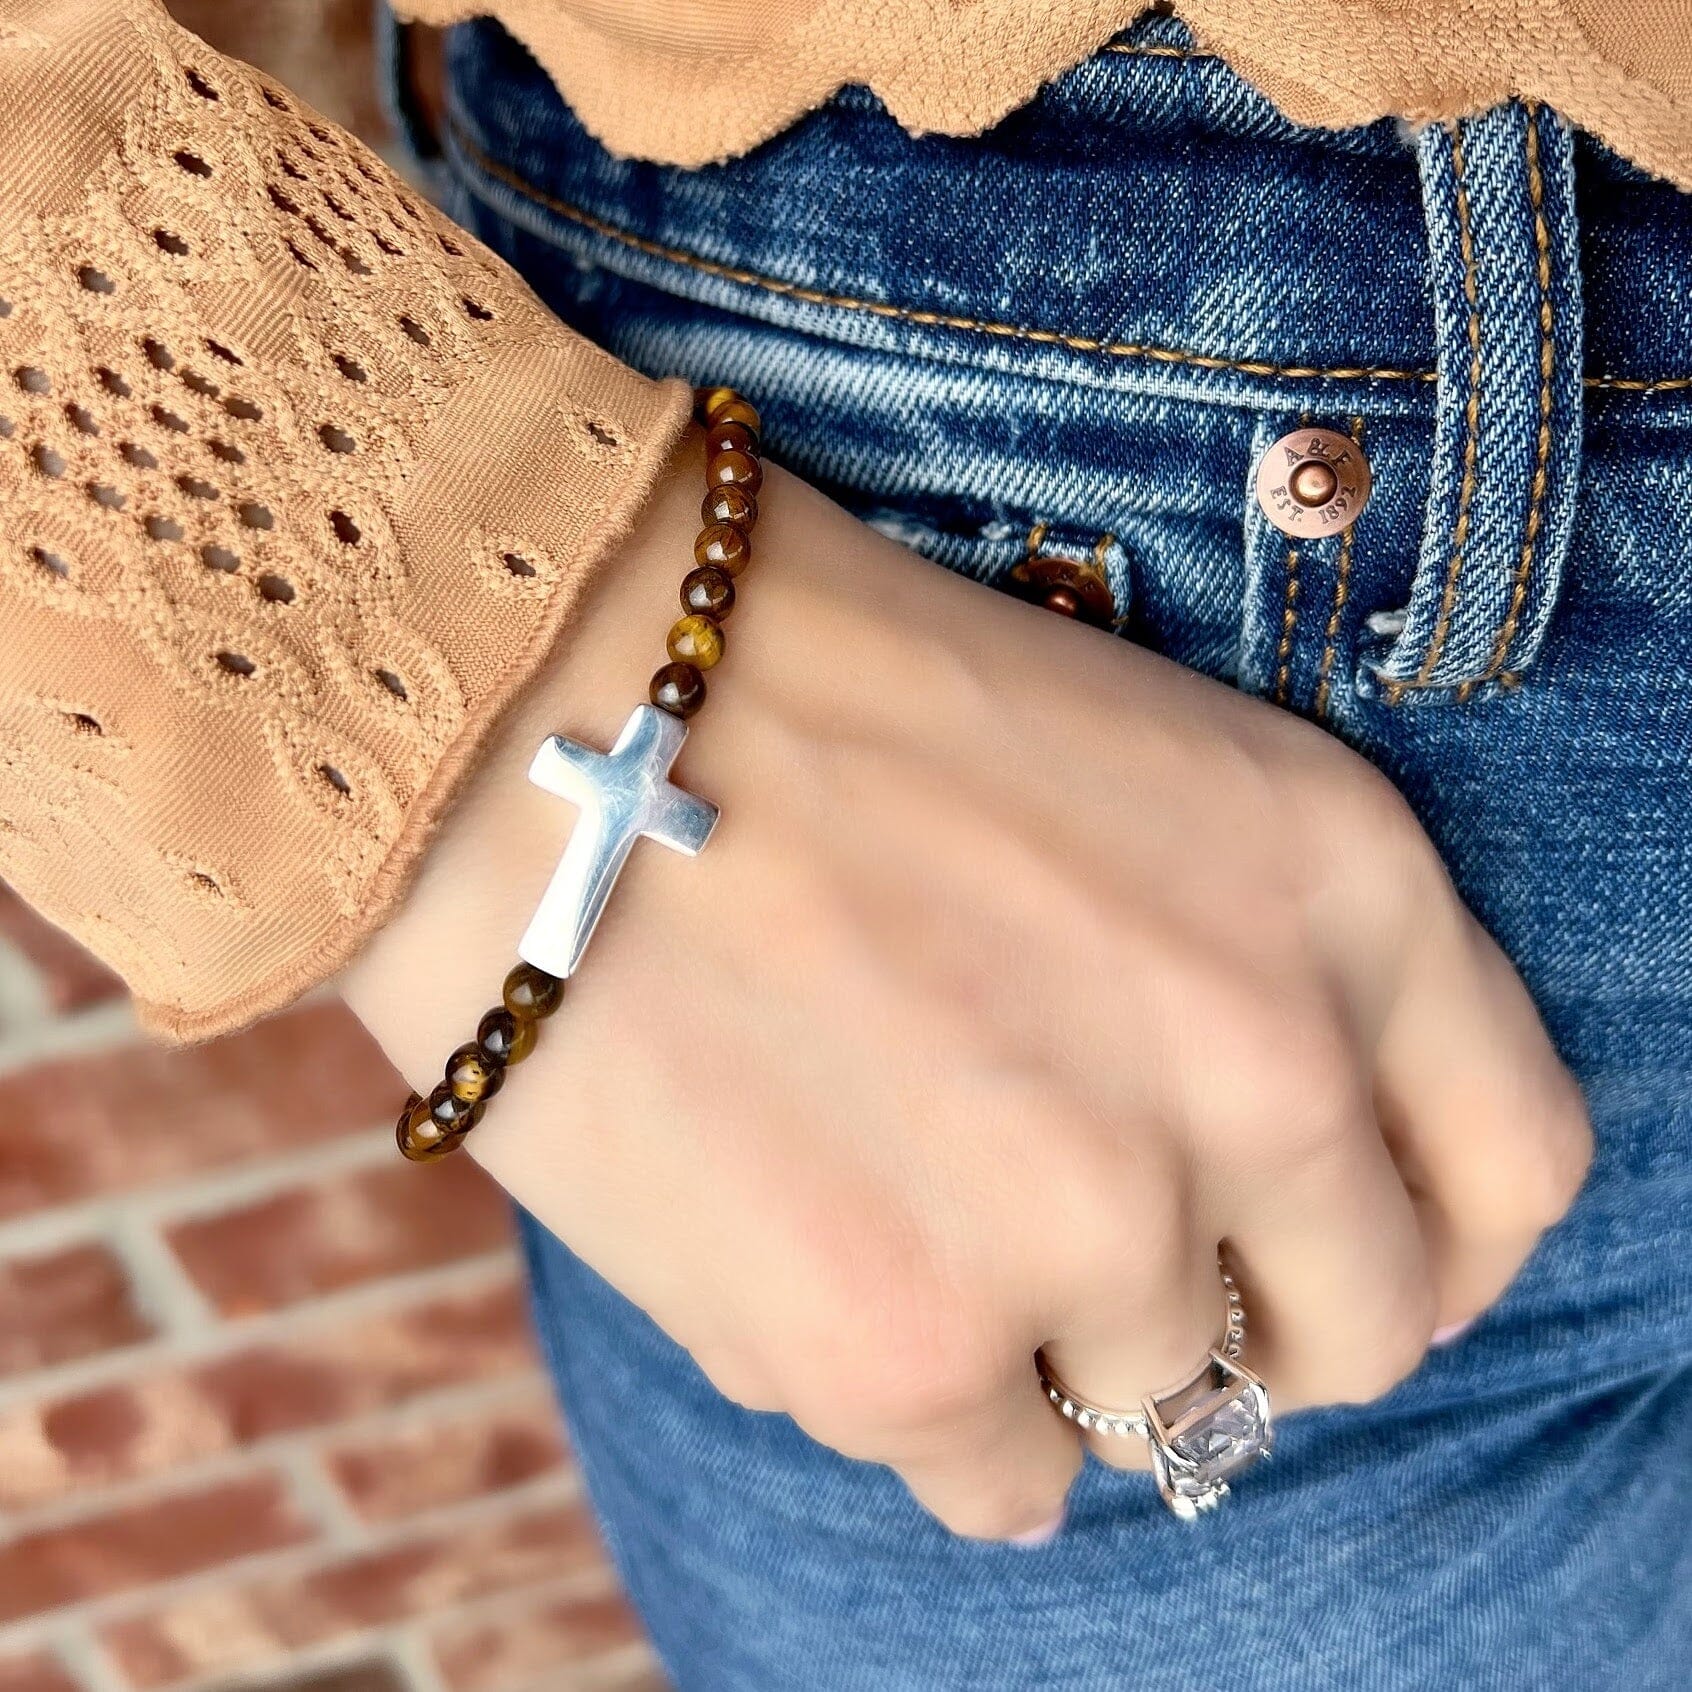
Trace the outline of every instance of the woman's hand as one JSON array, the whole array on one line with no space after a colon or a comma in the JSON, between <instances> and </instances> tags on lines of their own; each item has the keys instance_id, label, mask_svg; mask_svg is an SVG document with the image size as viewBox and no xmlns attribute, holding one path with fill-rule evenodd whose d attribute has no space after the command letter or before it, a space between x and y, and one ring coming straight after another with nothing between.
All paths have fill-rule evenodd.
<instances>
[{"instance_id":1,"label":"woman's hand","mask_svg":"<svg viewBox=\"0 0 1692 1692\"><path fill-rule=\"evenodd\" d=\"M1417 1366L1436 1327L1469 1319L1493 1300L1579 1188L1591 1151L1585 1110L1513 970L1456 899L1435 854L1393 788L1348 750L1304 723L1139 650L921 564L790 477L771 472L752 565L676 779L723 807L718 833L697 861L639 845L564 1006L467 1144L520 1201L687 1348L731 1399L782 1412L843 1453L892 1465L935 1516L966 1536L1016 1536L1054 1520L1080 1460L1077 1433L1046 1404L1031 1359L1041 1345L1077 1392L1122 1407L1192 1374L1221 1330L1217 1242L1230 1241L1253 1322L1247 1355L1283 1408L1375 1397ZM659 658L698 519L695 441L543 686L520 709L431 855L410 903L351 973L348 997L401 1067L425 1092L496 990L573 819L523 778L533 748L551 731L608 746ZM1099 1454L1131 1462L1140 1442L1111 1440Z\"/></svg>"}]
</instances>

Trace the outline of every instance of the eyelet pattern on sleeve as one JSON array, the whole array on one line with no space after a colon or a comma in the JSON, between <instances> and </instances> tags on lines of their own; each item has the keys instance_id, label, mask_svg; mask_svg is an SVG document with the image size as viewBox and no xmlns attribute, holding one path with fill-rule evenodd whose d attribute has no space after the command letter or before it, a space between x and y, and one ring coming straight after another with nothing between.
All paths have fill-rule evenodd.
<instances>
[{"instance_id":1,"label":"eyelet pattern on sleeve","mask_svg":"<svg viewBox=\"0 0 1692 1692\"><path fill-rule=\"evenodd\" d=\"M688 415L686 387L648 383L563 329L504 264L440 216L367 149L258 73L212 53L147 0L75 0L66 8L31 7L31 31L0 39L0 140L12 162L0 191L0 598L15 655L0 675L0 873L129 977L151 1022L182 1034L209 1033L281 1004L336 969L393 901L488 723L546 652L585 575L633 512Z\"/></svg>"}]
</instances>

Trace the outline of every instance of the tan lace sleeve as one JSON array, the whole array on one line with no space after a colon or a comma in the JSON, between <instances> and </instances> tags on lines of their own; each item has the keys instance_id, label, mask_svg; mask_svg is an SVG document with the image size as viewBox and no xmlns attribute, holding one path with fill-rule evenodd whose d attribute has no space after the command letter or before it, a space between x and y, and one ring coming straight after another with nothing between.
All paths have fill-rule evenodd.
<instances>
[{"instance_id":1,"label":"tan lace sleeve","mask_svg":"<svg viewBox=\"0 0 1692 1692\"><path fill-rule=\"evenodd\" d=\"M687 389L642 379L558 324L508 268L426 206L369 151L252 70L222 58L173 24L152 0L0 0L0 824L0 875L126 976L156 1030L199 1038L275 1009L336 971L391 909L494 718L547 656L585 583L625 532L687 418Z\"/></svg>"}]
</instances>

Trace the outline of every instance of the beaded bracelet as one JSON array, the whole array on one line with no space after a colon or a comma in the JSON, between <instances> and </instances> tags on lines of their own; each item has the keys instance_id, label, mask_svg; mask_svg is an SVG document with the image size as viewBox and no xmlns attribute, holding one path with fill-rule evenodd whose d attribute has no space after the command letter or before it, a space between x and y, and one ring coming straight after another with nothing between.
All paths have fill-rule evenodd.
<instances>
[{"instance_id":1,"label":"beaded bracelet","mask_svg":"<svg viewBox=\"0 0 1692 1692\"><path fill-rule=\"evenodd\" d=\"M503 1085L507 1068L524 1060L535 1046L539 1024L555 1012L635 838L644 835L690 855L702 849L717 818L716 808L668 783L668 772L707 693L704 675L724 653L722 623L735 604L735 580L749 564L762 470L759 459L760 419L756 409L731 388L697 389L695 411L705 430L707 492L702 510L705 525L694 543L695 566L680 586L683 615L668 632L666 661L651 678L648 704L637 707L609 755L554 736L538 751L529 776L540 787L578 803L582 812L547 893L519 946L520 961L505 978L501 1003L482 1017L474 1039L457 1048L446 1063L443 1080L425 1097L413 1093L396 1122L398 1149L411 1161L432 1161L458 1148Z\"/></svg>"}]
</instances>

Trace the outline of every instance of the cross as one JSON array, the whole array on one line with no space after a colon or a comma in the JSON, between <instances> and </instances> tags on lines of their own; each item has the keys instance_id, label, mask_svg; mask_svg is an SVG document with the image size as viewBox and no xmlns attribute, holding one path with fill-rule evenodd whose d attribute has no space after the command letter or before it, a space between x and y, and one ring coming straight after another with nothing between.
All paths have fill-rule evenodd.
<instances>
[{"instance_id":1,"label":"cross","mask_svg":"<svg viewBox=\"0 0 1692 1692\"><path fill-rule=\"evenodd\" d=\"M686 722L645 702L633 710L609 754L556 735L544 742L531 763L529 779L542 789L577 805L581 813L550 883L517 949L523 960L561 979L574 974L636 839L644 836L692 857L704 847L718 819L718 808L672 784L667 778L687 736Z\"/></svg>"}]
</instances>

